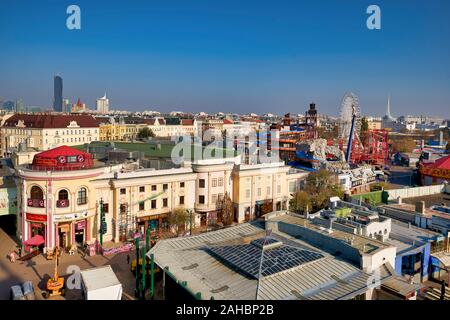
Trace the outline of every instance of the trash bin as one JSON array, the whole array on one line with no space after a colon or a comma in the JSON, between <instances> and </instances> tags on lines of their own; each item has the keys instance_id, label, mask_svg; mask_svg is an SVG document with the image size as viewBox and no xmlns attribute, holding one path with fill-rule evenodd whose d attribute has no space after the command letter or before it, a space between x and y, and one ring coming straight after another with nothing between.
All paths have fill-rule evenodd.
<instances>
[{"instance_id":1,"label":"trash bin","mask_svg":"<svg viewBox=\"0 0 450 320\"><path fill-rule=\"evenodd\" d=\"M26 300L26 299L23 294L21 287L22 286L16 285L11 287L11 300Z\"/></svg>"},{"instance_id":2,"label":"trash bin","mask_svg":"<svg viewBox=\"0 0 450 320\"><path fill-rule=\"evenodd\" d=\"M22 284L22 290L23 294L27 300L35 300L35 295L33 285L31 281L27 281Z\"/></svg>"}]
</instances>

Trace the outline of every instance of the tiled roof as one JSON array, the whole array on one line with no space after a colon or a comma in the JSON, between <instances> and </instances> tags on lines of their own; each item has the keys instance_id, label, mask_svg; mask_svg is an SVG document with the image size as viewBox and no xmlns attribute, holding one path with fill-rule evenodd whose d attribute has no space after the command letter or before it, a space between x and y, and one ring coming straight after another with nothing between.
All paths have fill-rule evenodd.
<instances>
[{"instance_id":1,"label":"tiled roof","mask_svg":"<svg viewBox=\"0 0 450 320\"><path fill-rule=\"evenodd\" d=\"M90 115L74 115L40 114L15 114L6 120L2 127L16 127L19 122L23 122L24 128L66 128L70 125L72 121L76 122L79 127L86 128L98 127L99 125L98 121L94 117Z\"/></svg>"}]
</instances>

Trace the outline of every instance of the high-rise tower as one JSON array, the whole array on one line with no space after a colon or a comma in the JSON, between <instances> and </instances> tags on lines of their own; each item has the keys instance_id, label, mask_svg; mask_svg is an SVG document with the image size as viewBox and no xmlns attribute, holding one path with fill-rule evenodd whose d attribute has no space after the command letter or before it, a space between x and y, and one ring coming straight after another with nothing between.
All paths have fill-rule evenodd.
<instances>
[{"instance_id":1,"label":"high-rise tower","mask_svg":"<svg viewBox=\"0 0 450 320\"><path fill-rule=\"evenodd\" d=\"M55 76L54 79L54 94L53 107L54 111L58 112L62 112L63 110L63 81L61 77L59 76Z\"/></svg>"}]
</instances>

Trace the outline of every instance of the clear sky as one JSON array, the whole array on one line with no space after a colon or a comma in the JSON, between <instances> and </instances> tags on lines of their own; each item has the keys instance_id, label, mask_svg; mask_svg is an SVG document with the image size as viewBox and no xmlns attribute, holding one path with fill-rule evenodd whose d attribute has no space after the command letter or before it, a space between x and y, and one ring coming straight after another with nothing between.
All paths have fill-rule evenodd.
<instances>
[{"instance_id":1,"label":"clear sky","mask_svg":"<svg viewBox=\"0 0 450 320\"><path fill-rule=\"evenodd\" d=\"M359 95L363 114L381 115L385 113L388 93L392 96L392 113L396 116L404 114L425 114L450 117L450 1L446 0L291 0L162 0L158 1L40 0L0 0L0 97L7 99L22 98L27 106L51 106L53 95L53 74L60 74L64 80L64 97L75 103L78 97L90 106L106 91L112 108L133 110L156 109L162 111L181 110L195 112L203 111L212 112L265 113L304 112L311 101L316 102L319 112L337 114L341 98L347 90ZM75 3L81 7L81 30L67 30L66 25L66 7ZM368 30L366 9L371 3L381 6L382 30Z\"/></svg>"}]
</instances>

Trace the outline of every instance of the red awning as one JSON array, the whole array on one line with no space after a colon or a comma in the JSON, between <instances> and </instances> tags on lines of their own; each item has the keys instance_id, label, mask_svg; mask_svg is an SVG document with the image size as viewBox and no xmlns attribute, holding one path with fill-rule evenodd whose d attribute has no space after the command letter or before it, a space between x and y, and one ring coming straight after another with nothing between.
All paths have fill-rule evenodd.
<instances>
[{"instance_id":1,"label":"red awning","mask_svg":"<svg viewBox=\"0 0 450 320\"><path fill-rule=\"evenodd\" d=\"M45 240L43 236L39 235L35 235L35 236L31 238L24 242L23 243L28 251L29 247L35 246L39 246L45 243Z\"/></svg>"}]
</instances>

